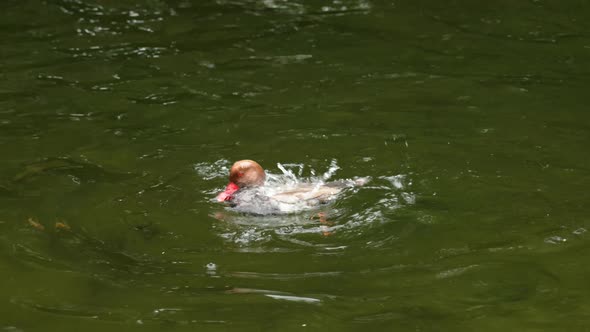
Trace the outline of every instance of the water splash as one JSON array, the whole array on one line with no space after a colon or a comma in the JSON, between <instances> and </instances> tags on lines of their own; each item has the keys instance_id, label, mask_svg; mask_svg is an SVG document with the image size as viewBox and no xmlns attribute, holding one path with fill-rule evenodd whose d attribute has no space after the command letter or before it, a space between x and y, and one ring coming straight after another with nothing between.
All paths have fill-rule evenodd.
<instances>
[{"instance_id":1,"label":"water splash","mask_svg":"<svg viewBox=\"0 0 590 332\"><path fill-rule=\"evenodd\" d=\"M280 202L276 205L266 204L242 207L227 207L225 212L219 212L216 218L224 221L218 229L221 237L228 241L248 250L258 250L271 242L276 250L277 243L284 243L286 248L318 245L308 240L309 235L332 234L342 232L354 234L363 234L358 230L373 224L378 224L392 220L392 215L398 209L415 203L416 195L410 190L412 183L410 176L405 174L383 175L372 179L368 177L354 177L350 179L337 179L337 173L341 168L335 159L324 169L317 170L303 163L277 163L278 172L267 170L267 181L264 187L243 191L242 200L260 201L260 196L271 197L304 185L308 190L301 197L313 196L323 185L333 183L342 183L345 187L330 204L297 200ZM220 174L227 177L227 161L221 160L209 165L201 164L196 168L202 177L215 178ZM317 216L319 212L326 215L327 223L322 223ZM276 208L288 213L276 214Z\"/></svg>"},{"instance_id":2,"label":"water splash","mask_svg":"<svg viewBox=\"0 0 590 332\"><path fill-rule=\"evenodd\" d=\"M292 170L285 167L294 166L299 166L299 170L298 174L300 178L303 171L304 165L302 164L286 164L284 165L280 163L277 163L277 167L282 171L283 175L284 176L289 180L294 183L299 183L299 181L298 176L294 174ZM268 174L272 179L277 180L281 180L279 179L281 178L275 177L274 178L272 174Z\"/></svg>"},{"instance_id":3,"label":"water splash","mask_svg":"<svg viewBox=\"0 0 590 332\"><path fill-rule=\"evenodd\" d=\"M329 180L335 173L336 171L340 169L341 168L337 165L337 161L334 159L333 159L330 164L330 166L328 170L323 174L322 179L325 181Z\"/></svg>"}]
</instances>

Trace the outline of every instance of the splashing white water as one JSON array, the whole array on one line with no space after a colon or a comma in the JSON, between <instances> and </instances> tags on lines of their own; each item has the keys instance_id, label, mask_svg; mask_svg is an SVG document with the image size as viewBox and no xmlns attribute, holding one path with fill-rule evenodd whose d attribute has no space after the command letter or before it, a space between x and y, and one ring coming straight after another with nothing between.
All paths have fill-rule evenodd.
<instances>
[{"instance_id":1,"label":"splashing white water","mask_svg":"<svg viewBox=\"0 0 590 332\"><path fill-rule=\"evenodd\" d=\"M329 180L335 173L336 171L340 169L340 168L337 164L336 160L334 159L333 159L330 164L330 166L328 170L323 174L322 179L325 181Z\"/></svg>"}]
</instances>

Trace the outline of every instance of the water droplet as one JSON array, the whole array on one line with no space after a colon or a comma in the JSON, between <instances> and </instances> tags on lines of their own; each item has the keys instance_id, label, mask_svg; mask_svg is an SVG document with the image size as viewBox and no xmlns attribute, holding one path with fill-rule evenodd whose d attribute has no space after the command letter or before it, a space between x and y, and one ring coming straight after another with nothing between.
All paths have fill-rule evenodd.
<instances>
[{"instance_id":1,"label":"water droplet","mask_svg":"<svg viewBox=\"0 0 590 332\"><path fill-rule=\"evenodd\" d=\"M544 242L550 244L557 244L564 243L568 240L567 239L559 236L552 236L547 238L546 238Z\"/></svg>"}]
</instances>

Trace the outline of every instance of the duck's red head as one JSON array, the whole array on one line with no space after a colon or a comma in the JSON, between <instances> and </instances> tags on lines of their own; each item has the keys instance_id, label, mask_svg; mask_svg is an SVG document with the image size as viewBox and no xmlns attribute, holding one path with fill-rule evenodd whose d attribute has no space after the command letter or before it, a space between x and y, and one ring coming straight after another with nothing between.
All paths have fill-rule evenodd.
<instances>
[{"instance_id":1,"label":"duck's red head","mask_svg":"<svg viewBox=\"0 0 590 332\"><path fill-rule=\"evenodd\" d=\"M234 163L230 170L229 179L229 183L224 191L217 196L217 200L220 202L232 200L235 192L241 188L260 186L264 184L266 176L264 170L257 162L250 160L241 160Z\"/></svg>"}]
</instances>

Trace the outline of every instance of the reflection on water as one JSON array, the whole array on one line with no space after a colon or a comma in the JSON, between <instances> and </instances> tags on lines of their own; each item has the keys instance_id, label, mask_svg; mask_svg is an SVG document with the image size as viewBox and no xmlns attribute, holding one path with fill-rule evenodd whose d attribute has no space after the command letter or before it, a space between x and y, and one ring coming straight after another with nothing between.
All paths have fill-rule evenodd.
<instances>
[{"instance_id":1,"label":"reflection on water","mask_svg":"<svg viewBox=\"0 0 590 332\"><path fill-rule=\"evenodd\" d=\"M0 289L0 330L105 330L293 330L301 328L343 330L500 330L582 330L587 328L588 187L590 183L587 149L590 131L586 99L589 77L588 5L582 2L521 1L471 2L332 0L105 1L67 0L1 3L0 43L0 268L4 277ZM334 202L291 214L259 216L229 209L211 199L225 186L231 160L254 159L267 166L270 184L280 186L370 177L364 186L347 187Z\"/></svg>"}]
</instances>

